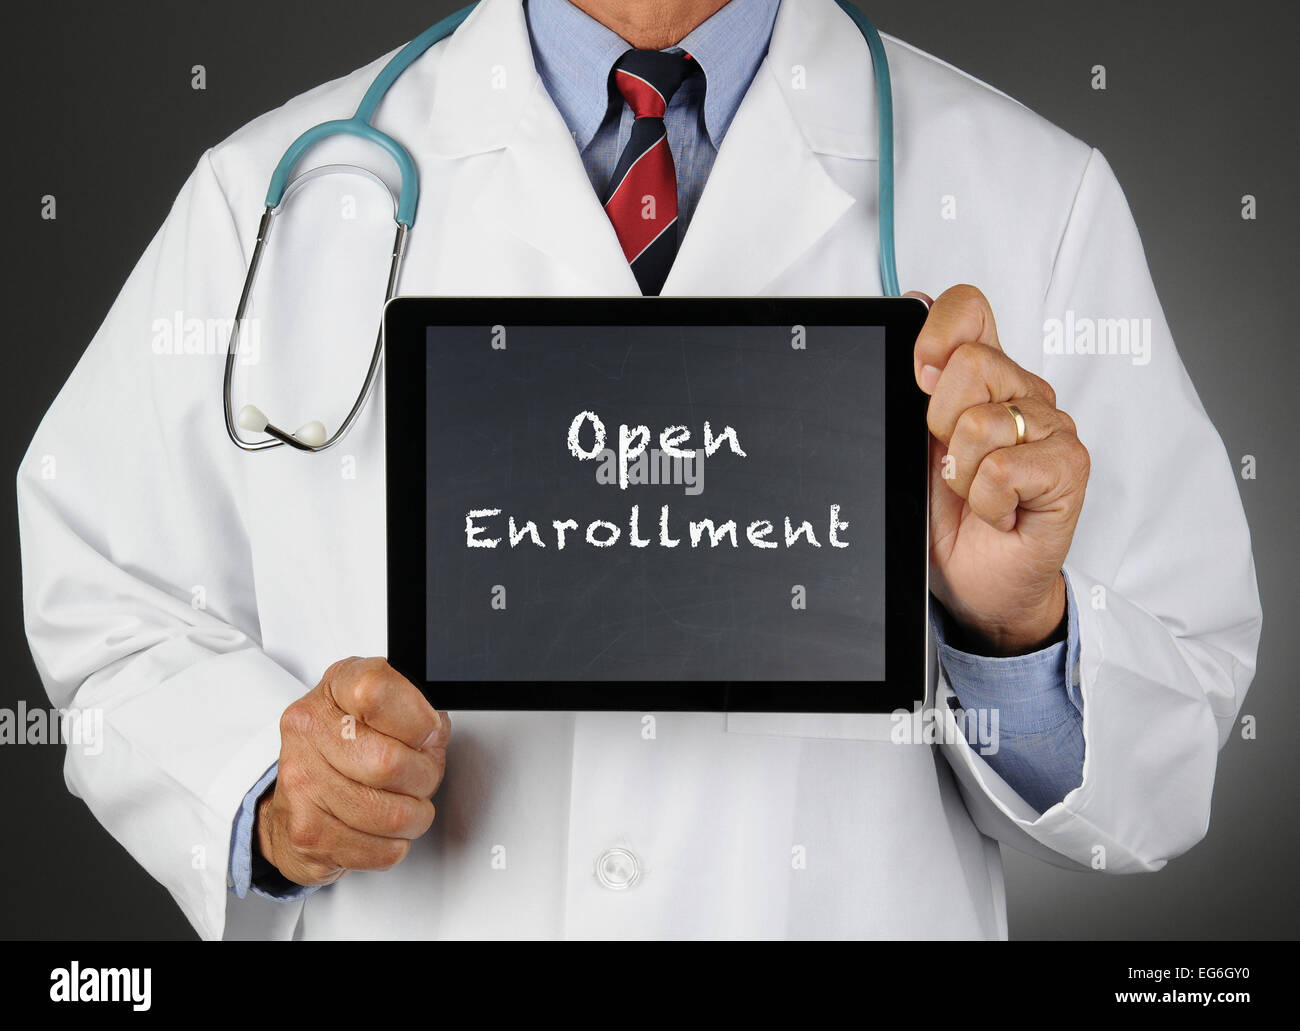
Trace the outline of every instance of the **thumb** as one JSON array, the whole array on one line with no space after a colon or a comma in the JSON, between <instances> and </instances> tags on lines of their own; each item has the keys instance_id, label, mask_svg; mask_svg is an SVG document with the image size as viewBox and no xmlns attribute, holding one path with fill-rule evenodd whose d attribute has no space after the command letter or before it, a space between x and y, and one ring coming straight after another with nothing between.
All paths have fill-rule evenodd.
<instances>
[{"instance_id":1,"label":"thumb","mask_svg":"<svg viewBox=\"0 0 1300 1031\"><path fill-rule=\"evenodd\" d=\"M939 376L939 370L929 365L920 365L915 369L917 383L926 394L932 394ZM930 296L920 291L909 291L902 296L907 298L920 299L928 309L933 307L934 301ZM920 360L915 358L914 364Z\"/></svg>"}]
</instances>

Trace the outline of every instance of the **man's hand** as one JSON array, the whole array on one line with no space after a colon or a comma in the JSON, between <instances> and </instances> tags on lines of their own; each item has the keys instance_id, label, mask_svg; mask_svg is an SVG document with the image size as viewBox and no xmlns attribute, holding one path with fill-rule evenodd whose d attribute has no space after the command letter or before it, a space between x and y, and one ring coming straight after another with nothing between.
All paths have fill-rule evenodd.
<instances>
[{"instance_id":1,"label":"man's hand","mask_svg":"<svg viewBox=\"0 0 1300 1031\"><path fill-rule=\"evenodd\" d=\"M413 684L398 674L382 658L348 658L331 665L316 688L289 706L280 720L282 742L276 784L258 803L255 836L261 855L291 881L306 886L332 883L350 869L377 870L390 868L405 858L411 843L430 828L436 812L430 799L442 780L451 725L447 714L436 711Z\"/></svg>"},{"instance_id":2,"label":"man's hand","mask_svg":"<svg viewBox=\"0 0 1300 1031\"><path fill-rule=\"evenodd\" d=\"M1046 381L1020 367L1002 352L988 300L973 286L955 286L934 301L914 351L916 382L930 396L927 419L931 434L930 553L933 592L973 641L970 649L996 655L1024 654L1049 642L1064 620L1066 588L1061 571L1081 511L1090 468L1089 456L1069 415L1057 409L1054 390ZM1011 402L1021 412L1025 426L1024 442L1017 444L1017 422L1004 403Z\"/></svg>"}]
</instances>

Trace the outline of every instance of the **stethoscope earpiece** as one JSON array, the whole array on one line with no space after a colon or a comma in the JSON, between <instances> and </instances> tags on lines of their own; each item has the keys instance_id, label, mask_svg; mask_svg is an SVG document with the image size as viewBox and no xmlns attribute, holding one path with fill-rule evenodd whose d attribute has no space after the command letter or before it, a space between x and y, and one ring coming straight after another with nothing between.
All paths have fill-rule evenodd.
<instances>
[{"instance_id":1,"label":"stethoscope earpiece","mask_svg":"<svg viewBox=\"0 0 1300 1031\"><path fill-rule=\"evenodd\" d=\"M240 428L253 433L267 433L276 439L286 443L297 442L309 448L316 448L324 444L328 437L324 424L317 420L310 421L290 435L271 424L263 412L253 404L246 404L239 411L237 421Z\"/></svg>"},{"instance_id":2,"label":"stethoscope earpiece","mask_svg":"<svg viewBox=\"0 0 1300 1031\"><path fill-rule=\"evenodd\" d=\"M245 404L238 413L238 425L243 429L250 432L260 433L265 431L269 421L262 411L252 404Z\"/></svg>"},{"instance_id":3,"label":"stethoscope earpiece","mask_svg":"<svg viewBox=\"0 0 1300 1031\"><path fill-rule=\"evenodd\" d=\"M293 435L297 439L303 443L313 447L320 447L327 438L326 427L319 421L310 421L298 429Z\"/></svg>"}]
</instances>

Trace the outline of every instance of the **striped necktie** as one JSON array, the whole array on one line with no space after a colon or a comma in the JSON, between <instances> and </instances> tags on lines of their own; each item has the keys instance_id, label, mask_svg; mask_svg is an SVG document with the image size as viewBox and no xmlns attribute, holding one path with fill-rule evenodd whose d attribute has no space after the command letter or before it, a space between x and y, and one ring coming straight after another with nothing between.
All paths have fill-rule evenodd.
<instances>
[{"instance_id":1,"label":"striped necktie","mask_svg":"<svg viewBox=\"0 0 1300 1031\"><path fill-rule=\"evenodd\" d=\"M664 115L675 91L696 66L688 53L630 49L613 65L614 84L636 116L629 141L618 160L603 204L643 295L659 295L677 251L677 185L675 168L667 138Z\"/></svg>"}]
</instances>

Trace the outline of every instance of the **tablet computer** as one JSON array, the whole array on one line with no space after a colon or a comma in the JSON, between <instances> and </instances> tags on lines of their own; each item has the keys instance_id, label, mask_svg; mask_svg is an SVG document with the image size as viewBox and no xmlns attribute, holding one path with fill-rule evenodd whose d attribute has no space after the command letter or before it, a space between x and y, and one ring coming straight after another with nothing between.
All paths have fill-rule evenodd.
<instances>
[{"instance_id":1,"label":"tablet computer","mask_svg":"<svg viewBox=\"0 0 1300 1031\"><path fill-rule=\"evenodd\" d=\"M927 308L915 299L796 298L399 298L384 312L389 661L443 709L888 713L924 700L926 680L928 439L924 395L914 382L912 351Z\"/></svg>"}]
</instances>

